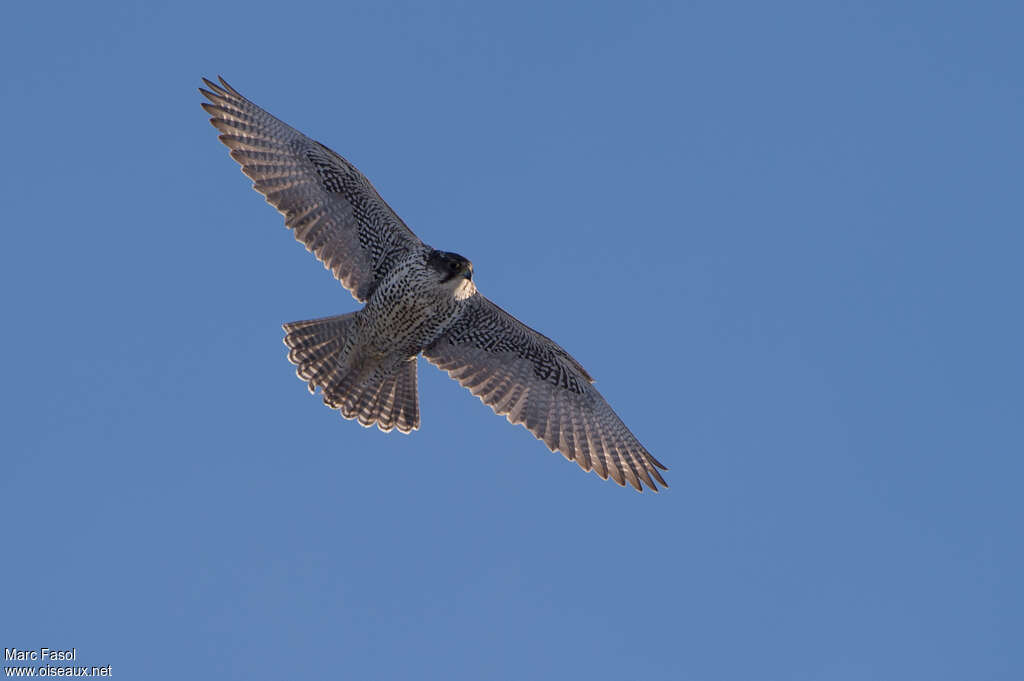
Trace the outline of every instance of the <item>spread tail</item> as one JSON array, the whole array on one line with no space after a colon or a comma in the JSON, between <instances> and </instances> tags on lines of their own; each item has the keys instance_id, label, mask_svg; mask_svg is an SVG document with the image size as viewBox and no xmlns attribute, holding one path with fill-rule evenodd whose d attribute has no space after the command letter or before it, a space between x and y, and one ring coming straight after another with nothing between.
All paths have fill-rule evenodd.
<instances>
[{"instance_id":1,"label":"spread tail","mask_svg":"<svg viewBox=\"0 0 1024 681\"><path fill-rule=\"evenodd\" d=\"M356 312L343 315L284 324L285 335L284 342L290 349L288 360L297 365L296 373L300 379L306 381L311 392L321 389L325 405L338 410L346 419L357 419L360 424L368 427L374 425L386 432L396 428L406 434L420 426L417 389L417 366L415 356L391 371L353 367L349 361L350 348L346 348L349 336L355 333Z\"/></svg>"}]
</instances>

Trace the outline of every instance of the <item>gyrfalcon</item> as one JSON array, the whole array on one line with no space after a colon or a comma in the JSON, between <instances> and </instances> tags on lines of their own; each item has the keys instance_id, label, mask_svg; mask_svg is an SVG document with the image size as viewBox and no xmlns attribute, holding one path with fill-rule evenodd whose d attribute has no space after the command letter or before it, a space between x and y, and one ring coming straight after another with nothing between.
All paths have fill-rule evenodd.
<instances>
[{"instance_id":1,"label":"gyrfalcon","mask_svg":"<svg viewBox=\"0 0 1024 681\"><path fill-rule=\"evenodd\" d=\"M417 358L420 353L512 423L522 424L547 446L601 476L642 491L645 484L653 490L666 484L658 469L667 470L639 442L596 389L584 368L555 342L522 323L476 291L472 263L458 254L436 250L420 241L352 164L324 145L310 139L249 101L220 77L218 85L204 78L204 106L224 143L258 192L284 216L286 226L365 307L353 313L283 324L290 359L312 393L320 388L325 405L364 425L408 433L420 426L417 389Z\"/></svg>"}]
</instances>

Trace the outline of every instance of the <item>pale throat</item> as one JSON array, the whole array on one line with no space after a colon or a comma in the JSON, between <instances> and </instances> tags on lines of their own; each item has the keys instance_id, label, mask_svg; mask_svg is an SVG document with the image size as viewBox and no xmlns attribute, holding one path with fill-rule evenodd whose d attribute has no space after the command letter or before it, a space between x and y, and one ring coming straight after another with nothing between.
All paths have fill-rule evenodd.
<instances>
[{"instance_id":1,"label":"pale throat","mask_svg":"<svg viewBox=\"0 0 1024 681\"><path fill-rule=\"evenodd\" d=\"M459 282L454 291L454 298L459 301L465 300L473 295L477 292L474 284L471 280L459 277Z\"/></svg>"}]
</instances>

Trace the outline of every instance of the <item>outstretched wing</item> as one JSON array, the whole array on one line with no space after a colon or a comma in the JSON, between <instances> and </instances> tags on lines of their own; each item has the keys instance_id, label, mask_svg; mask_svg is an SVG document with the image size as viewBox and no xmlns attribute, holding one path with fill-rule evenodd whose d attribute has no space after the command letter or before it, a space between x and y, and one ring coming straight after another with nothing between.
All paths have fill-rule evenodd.
<instances>
[{"instance_id":1,"label":"outstretched wing","mask_svg":"<svg viewBox=\"0 0 1024 681\"><path fill-rule=\"evenodd\" d=\"M668 470L646 450L592 385L592 380L582 366L553 341L522 323L480 294L476 294L467 301L459 318L443 336L423 351L424 356L512 423L521 423L551 449L575 461L586 471L593 470L604 479L610 475L620 486L628 482L640 492L644 483L657 492L655 481L667 486L657 469Z\"/></svg>"},{"instance_id":2,"label":"outstretched wing","mask_svg":"<svg viewBox=\"0 0 1024 681\"><path fill-rule=\"evenodd\" d=\"M221 78L219 86L204 78L207 88L199 91L211 102L201 104L211 116L211 124L221 131L220 140L231 149L230 155L241 165L244 173L254 181L254 188L284 215L286 226L293 230L296 238L306 246L359 301L367 300L380 279L404 255L423 244L379 195L368 180L349 162L325 146L305 136L246 99Z\"/></svg>"}]
</instances>

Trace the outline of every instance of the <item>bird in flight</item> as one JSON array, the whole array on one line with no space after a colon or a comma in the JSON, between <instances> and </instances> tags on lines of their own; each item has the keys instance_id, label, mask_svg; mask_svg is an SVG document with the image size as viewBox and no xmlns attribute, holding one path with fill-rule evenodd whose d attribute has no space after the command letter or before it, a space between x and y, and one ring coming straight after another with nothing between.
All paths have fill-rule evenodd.
<instances>
[{"instance_id":1,"label":"bird in flight","mask_svg":"<svg viewBox=\"0 0 1024 681\"><path fill-rule=\"evenodd\" d=\"M217 85L204 77L203 104L221 140L260 194L284 216L286 226L364 307L356 312L283 324L290 359L313 394L319 387L325 405L364 425L408 433L420 426L417 386L417 358L420 353L513 424L521 424L546 445L587 470L640 491L666 484L658 469L667 470L643 446L594 387L589 373L558 344L514 318L476 290L471 261L455 253L437 250L422 242L382 199L365 176L334 151L285 124L238 93L221 77Z\"/></svg>"}]
</instances>

